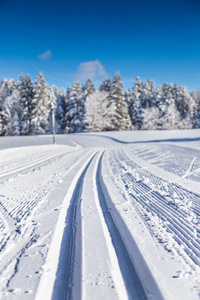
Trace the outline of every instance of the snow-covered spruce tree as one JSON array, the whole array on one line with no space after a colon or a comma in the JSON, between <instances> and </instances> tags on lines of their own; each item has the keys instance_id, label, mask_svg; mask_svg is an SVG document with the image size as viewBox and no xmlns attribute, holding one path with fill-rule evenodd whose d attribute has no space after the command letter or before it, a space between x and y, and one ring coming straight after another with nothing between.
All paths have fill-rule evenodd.
<instances>
[{"instance_id":1,"label":"snow-covered spruce tree","mask_svg":"<svg viewBox=\"0 0 200 300\"><path fill-rule=\"evenodd\" d=\"M172 130L178 128L178 124L180 121L180 115L176 107L175 102L173 95L172 85L167 85L165 82L163 85L163 90L162 99L160 107L161 109L161 113L160 120L162 125L162 129L168 130Z\"/></svg>"},{"instance_id":2,"label":"snow-covered spruce tree","mask_svg":"<svg viewBox=\"0 0 200 300\"><path fill-rule=\"evenodd\" d=\"M196 111L195 109L194 121L194 125L193 123L194 128L200 128L200 91L198 90L199 91L194 92L196 91L191 92L191 96L195 103Z\"/></svg>"},{"instance_id":3,"label":"snow-covered spruce tree","mask_svg":"<svg viewBox=\"0 0 200 300\"><path fill-rule=\"evenodd\" d=\"M99 90L102 91L110 92L111 91L111 87L112 83L111 79L106 77L100 86Z\"/></svg>"},{"instance_id":4,"label":"snow-covered spruce tree","mask_svg":"<svg viewBox=\"0 0 200 300\"><path fill-rule=\"evenodd\" d=\"M65 132L73 133L78 132L82 132L84 128L84 124L85 106L85 97L83 97L82 91L80 87L79 82L74 82L71 87L69 93L69 98L67 104L67 112L65 116L66 127L65 128Z\"/></svg>"},{"instance_id":5,"label":"snow-covered spruce tree","mask_svg":"<svg viewBox=\"0 0 200 300\"><path fill-rule=\"evenodd\" d=\"M2 115L3 127L3 131L6 136L11 135L19 135L20 133L19 115L20 99L20 93L17 87L17 83L13 81L11 86L11 80L10 82L9 91L8 95L5 99L3 106Z\"/></svg>"},{"instance_id":6,"label":"snow-covered spruce tree","mask_svg":"<svg viewBox=\"0 0 200 300\"><path fill-rule=\"evenodd\" d=\"M20 129L21 135L29 135L31 132L30 124L33 117L33 112L35 108L35 102L33 101L35 94L34 86L29 74L28 73L25 77L22 73L19 79L19 86L18 86L20 93Z\"/></svg>"},{"instance_id":7,"label":"snow-covered spruce tree","mask_svg":"<svg viewBox=\"0 0 200 300\"><path fill-rule=\"evenodd\" d=\"M181 120L186 119L188 124L186 129L189 128L191 128L195 122L194 119L194 117L196 113L196 108L197 110L196 104L194 100L187 90L187 88L183 86L180 86L178 96L176 100L176 105L178 110L180 114Z\"/></svg>"},{"instance_id":8,"label":"snow-covered spruce tree","mask_svg":"<svg viewBox=\"0 0 200 300\"><path fill-rule=\"evenodd\" d=\"M156 93L153 81L149 79L146 83L142 83L139 79L138 84L140 85L141 91L140 100L142 107L147 109L147 108L155 106L156 98ZM136 77L136 81L137 83L137 79Z\"/></svg>"},{"instance_id":9,"label":"snow-covered spruce tree","mask_svg":"<svg viewBox=\"0 0 200 300\"><path fill-rule=\"evenodd\" d=\"M84 85L82 86L83 98L85 95L85 98L89 95L93 93L95 89L94 90L94 86L91 79L88 79Z\"/></svg>"},{"instance_id":10,"label":"snow-covered spruce tree","mask_svg":"<svg viewBox=\"0 0 200 300\"><path fill-rule=\"evenodd\" d=\"M32 113L32 117L30 126L31 134L44 134L48 132L48 120L49 116L48 105L49 100L48 91L48 86L44 79L44 75L40 72L37 78L35 86L35 95L33 101L33 103L35 107Z\"/></svg>"},{"instance_id":11,"label":"snow-covered spruce tree","mask_svg":"<svg viewBox=\"0 0 200 300\"><path fill-rule=\"evenodd\" d=\"M5 134L5 129L3 115L4 104L5 100L8 95L8 82L6 78L4 78L0 83L0 136Z\"/></svg>"},{"instance_id":12,"label":"snow-covered spruce tree","mask_svg":"<svg viewBox=\"0 0 200 300\"><path fill-rule=\"evenodd\" d=\"M128 109L128 112L130 107L131 101L131 91L129 89L125 89L124 94L124 99L127 105Z\"/></svg>"},{"instance_id":13,"label":"snow-covered spruce tree","mask_svg":"<svg viewBox=\"0 0 200 300\"><path fill-rule=\"evenodd\" d=\"M108 97L109 103L108 107L107 116L110 120L110 125L108 129L109 130L128 130L132 129L132 126L130 118L128 112L128 108L124 98L124 94L122 89L122 85L123 86L121 81L120 74L117 72L114 77L112 83L111 90Z\"/></svg>"},{"instance_id":14,"label":"snow-covered spruce tree","mask_svg":"<svg viewBox=\"0 0 200 300\"><path fill-rule=\"evenodd\" d=\"M141 82L139 77L137 76L133 87L130 96L129 113L133 127L135 128L133 129L141 129L143 122L143 112L141 102L141 96L143 92L143 83Z\"/></svg>"},{"instance_id":15,"label":"snow-covered spruce tree","mask_svg":"<svg viewBox=\"0 0 200 300\"><path fill-rule=\"evenodd\" d=\"M65 115L67 111L66 108L67 96L66 92L64 88L61 88L57 96L57 104L56 115L56 119L59 125L60 129L59 128L60 133L63 133L66 126L65 121Z\"/></svg>"}]
</instances>

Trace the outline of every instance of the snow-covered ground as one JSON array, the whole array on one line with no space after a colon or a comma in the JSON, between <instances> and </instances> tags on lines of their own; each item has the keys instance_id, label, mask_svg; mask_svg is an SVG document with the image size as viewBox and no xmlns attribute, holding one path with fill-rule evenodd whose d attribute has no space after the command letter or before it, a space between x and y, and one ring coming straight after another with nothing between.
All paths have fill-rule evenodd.
<instances>
[{"instance_id":1,"label":"snow-covered ground","mask_svg":"<svg viewBox=\"0 0 200 300\"><path fill-rule=\"evenodd\" d=\"M186 130L184 131L146 131L91 133L60 135L56 137L56 145L52 145L52 136L26 137L0 137L0 299L83 299L87 300L94 299L200 299L200 130Z\"/></svg>"}]
</instances>

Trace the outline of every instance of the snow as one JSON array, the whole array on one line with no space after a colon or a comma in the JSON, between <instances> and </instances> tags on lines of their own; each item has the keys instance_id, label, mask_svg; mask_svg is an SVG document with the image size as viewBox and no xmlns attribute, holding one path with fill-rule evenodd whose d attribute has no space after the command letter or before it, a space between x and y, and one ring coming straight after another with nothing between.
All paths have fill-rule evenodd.
<instances>
[{"instance_id":1,"label":"snow","mask_svg":"<svg viewBox=\"0 0 200 300\"><path fill-rule=\"evenodd\" d=\"M61 135L56 135L56 145L52 145L52 136L12 137L0 137L0 287L1 299L158 299L199 299L200 291L200 206L199 202L200 196L200 129L180 131L140 131L88 133Z\"/></svg>"}]
</instances>

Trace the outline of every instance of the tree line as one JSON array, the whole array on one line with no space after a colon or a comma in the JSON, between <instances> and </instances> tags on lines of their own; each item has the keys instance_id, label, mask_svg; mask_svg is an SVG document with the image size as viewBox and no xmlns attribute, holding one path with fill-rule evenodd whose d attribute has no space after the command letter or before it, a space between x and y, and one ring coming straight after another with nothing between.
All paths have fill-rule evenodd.
<instances>
[{"instance_id":1,"label":"tree line","mask_svg":"<svg viewBox=\"0 0 200 300\"><path fill-rule=\"evenodd\" d=\"M62 88L59 91L54 85L49 87L42 73L40 72L34 84L29 74L25 75L21 74L17 83L14 79L3 79L0 83L0 135L30 135L47 134L51 132L51 119L54 112L58 126L58 133L68 133L98 131L123 130L164 130L198 128L200 127L200 91L189 93L186 87L170 83L169 85L165 83L157 88L152 80L148 80L144 82L137 76L132 89L123 89L122 81L118 71L112 79L105 78L99 88L95 89L91 79L89 79L81 86L79 82L75 82L66 90Z\"/></svg>"}]
</instances>

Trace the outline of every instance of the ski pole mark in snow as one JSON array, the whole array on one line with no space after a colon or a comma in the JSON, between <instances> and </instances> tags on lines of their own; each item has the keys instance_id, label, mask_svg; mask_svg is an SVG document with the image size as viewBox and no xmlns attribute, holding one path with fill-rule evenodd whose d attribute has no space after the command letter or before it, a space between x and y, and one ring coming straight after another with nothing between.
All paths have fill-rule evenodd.
<instances>
[{"instance_id":1,"label":"ski pole mark in snow","mask_svg":"<svg viewBox=\"0 0 200 300\"><path fill-rule=\"evenodd\" d=\"M183 178L184 178L192 174L192 169L193 169L196 158L197 157L194 157L188 169L182 177Z\"/></svg>"}]
</instances>

